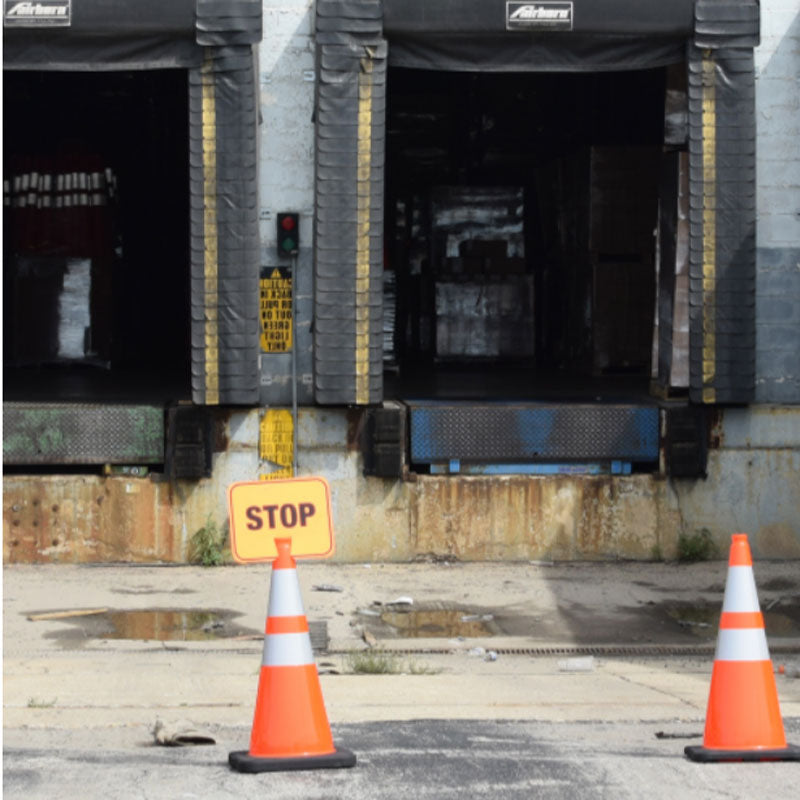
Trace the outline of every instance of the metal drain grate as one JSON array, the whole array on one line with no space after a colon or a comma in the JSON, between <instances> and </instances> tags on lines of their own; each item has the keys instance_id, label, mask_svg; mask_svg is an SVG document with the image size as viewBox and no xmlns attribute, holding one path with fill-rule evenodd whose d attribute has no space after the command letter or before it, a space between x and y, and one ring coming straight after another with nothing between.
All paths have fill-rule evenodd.
<instances>
[{"instance_id":1,"label":"metal drain grate","mask_svg":"<svg viewBox=\"0 0 800 800\"><path fill-rule=\"evenodd\" d=\"M318 653L328 653L329 639L327 625L327 621L308 621L309 633L313 652Z\"/></svg>"},{"instance_id":2,"label":"metal drain grate","mask_svg":"<svg viewBox=\"0 0 800 800\"><path fill-rule=\"evenodd\" d=\"M640 657L651 656L655 657L672 656L714 656L715 645L635 645L545 646L507 647L494 647L488 648L500 655L539 656L577 656L584 655L607 656L636 656ZM467 652L461 647L427 647L425 648L390 648L389 653L401 655L454 655ZM770 646L771 653L792 654L800 653L800 643ZM353 651L347 649L337 649L328 653L343 655Z\"/></svg>"}]
</instances>

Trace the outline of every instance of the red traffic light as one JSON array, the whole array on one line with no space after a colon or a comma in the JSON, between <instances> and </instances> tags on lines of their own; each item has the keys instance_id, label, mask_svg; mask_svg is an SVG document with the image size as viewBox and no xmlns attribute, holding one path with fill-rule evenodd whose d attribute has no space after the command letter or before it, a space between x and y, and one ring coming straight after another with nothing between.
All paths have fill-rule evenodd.
<instances>
[{"instance_id":1,"label":"red traffic light","mask_svg":"<svg viewBox=\"0 0 800 800\"><path fill-rule=\"evenodd\" d=\"M280 223L281 228L286 231L293 231L297 226L297 221L293 215L289 214L286 214L282 216Z\"/></svg>"}]
</instances>

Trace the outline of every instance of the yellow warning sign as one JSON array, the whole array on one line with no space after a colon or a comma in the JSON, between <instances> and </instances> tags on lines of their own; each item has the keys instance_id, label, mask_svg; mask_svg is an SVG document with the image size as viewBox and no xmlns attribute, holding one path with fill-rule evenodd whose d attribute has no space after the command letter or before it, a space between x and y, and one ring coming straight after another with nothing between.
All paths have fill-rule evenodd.
<instances>
[{"instance_id":1,"label":"yellow warning sign","mask_svg":"<svg viewBox=\"0 0 800 800\"><path fill-rule=\"evenodd\" d=\"M230 522L231 550L237 562L246 563L274 560L277 556L276 538L292 538L291 555L301 558L326 557L332 554L334 546L329 484L322 477L305 477L271 482L243 482L231 484L228 491Z\"/></svg>"},{"instance_id":2,"label":"yellow warning sign","mask_svg":"<svg viewBox=\"0 0 800 800\"><path fill-rule=\"evenodd\" d=\"M262 275L260 282L260 292L261 350L268 353L281 353L290 351L293 343L292 306L292 278L285 276L280 268L274 268L267 278Z\"/></svg>"},{"instance_id":3,"label":"yellow warning sign","mask_svg":"<svg viewBox=\"0 0 800 800\"><path fill-rule=\"evenodd\" d=\"M267 473L259 473L259 480L264 481L286 479L293 477L293 470L291 466L289 467L282 467L271 472Z\"/></svg>"},{"instance_id":4,"label":"yellow warning sign","mask_svg":"<svg viewBox=\"0 0 800 800\"><path fill-rule=\"evenodd\" d=\"M268 409L261 420L260 429L259 455L261 460L271 462L278 465L278 469L259 477L263 480L271 480L289 478L293 476L293 434L294 422L290 411L283 409Z\"/></svg>"}]
</instances>

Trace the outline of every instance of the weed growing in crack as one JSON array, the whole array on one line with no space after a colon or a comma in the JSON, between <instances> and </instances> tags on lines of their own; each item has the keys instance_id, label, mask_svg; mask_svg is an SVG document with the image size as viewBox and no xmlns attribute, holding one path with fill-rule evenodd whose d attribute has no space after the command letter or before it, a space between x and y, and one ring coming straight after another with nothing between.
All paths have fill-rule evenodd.
<instances>
[{"instance_id":1,"label":"weed growing in crack","mask_svg":"<svg viewBox=\"0 0 800 800\"><path fill-rule=\"evenodd\" d=\"M710 560L719 556L719 551L717 546L712 537L711 533L708 529L704 528L693 534L681 534L678 539L678 562L689 563Z\"/></svg>"},{"instance_id":2,"label":"weed growing in crack","mask_svg":"<svg viewBox=\"0 0 800 800\"><path fill-rule=\"evenodd\" d=\"M347 657L347 671L356 674L410 674L414 675L437 674L440 670L423 664L419 664L413 661L404 662L398 655L385 650L377 649L369 649L350 653Z\"/></svg>"},{"instance_id":3,"label":"weed growing in crack","mask_svg":"<svg viewBox=\"0 0 800 800\"><path fill-rule=\"evenodd\" d=\"M209 514L205 525L198 530L191 538L189 552L189 561L194 564L199 564L206 567L223 565L228 559L227 544L227 530L220 530Z\"/></svg>"}]
</instances>

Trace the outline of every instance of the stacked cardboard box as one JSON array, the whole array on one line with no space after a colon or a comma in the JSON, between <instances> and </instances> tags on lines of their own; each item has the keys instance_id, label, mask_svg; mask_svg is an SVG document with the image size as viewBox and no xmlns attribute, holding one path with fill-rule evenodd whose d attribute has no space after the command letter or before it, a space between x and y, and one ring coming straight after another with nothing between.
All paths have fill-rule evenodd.
<instances>
[{"instance_id":1,"label":"stacked cardboard box","mask_svg":"<svg viewBox=\"0 0 800 800\"><path fill-rule=\"evenodd\" d=\"M482 281L436 282L436 354L440 357L465 357L476 358L497 357L517 359L534 357L533 306L533 279L528 275L506 275L499 279Z\"/></svg>"},{"instance_id":2,"label":"stacked cardboard box","mask_svg":"<svg viewBox=\"0 0 800 800\"><path fill-rule=\"evenodd\" d=\"M85 152L69 152L58 155L16 156L12 161L8 177L4 182L4 205L6 228L9 232L9 257L6 264L7 278L15 304L8 351L14 364L31 364L76 361L106 364L110 358L112 318L111 304L117 185L115 171L105 166L101 156Z\"/></svg>"}]
</instances>

